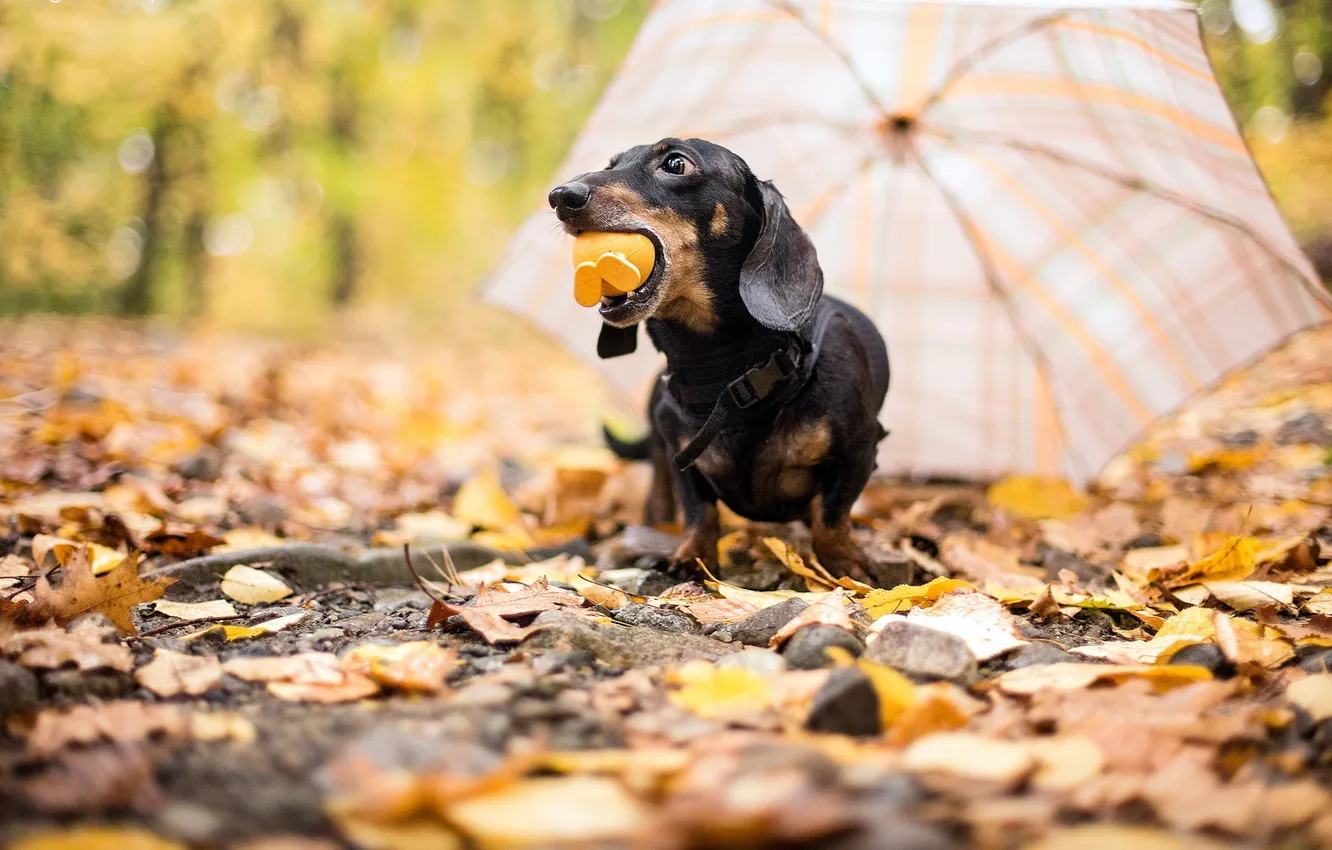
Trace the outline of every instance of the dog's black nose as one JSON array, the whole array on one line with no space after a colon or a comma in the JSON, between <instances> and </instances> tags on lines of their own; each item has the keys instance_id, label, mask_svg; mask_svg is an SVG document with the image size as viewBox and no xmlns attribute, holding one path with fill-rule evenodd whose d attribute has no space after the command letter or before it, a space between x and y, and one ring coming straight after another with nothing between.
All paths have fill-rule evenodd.
<instances>
[{"instance_id":1,"label":"dog's black nose","mask_svg":"<svg viewBox=\"0 0 1332 850\"><path fill-rule=\"evenodd\" d=\"M582 182L572 182L554 188L548 195L549 204L553 209L571 211L580 209L587 204L592 193L592 186Z\"/></svg>"}]
</instances>

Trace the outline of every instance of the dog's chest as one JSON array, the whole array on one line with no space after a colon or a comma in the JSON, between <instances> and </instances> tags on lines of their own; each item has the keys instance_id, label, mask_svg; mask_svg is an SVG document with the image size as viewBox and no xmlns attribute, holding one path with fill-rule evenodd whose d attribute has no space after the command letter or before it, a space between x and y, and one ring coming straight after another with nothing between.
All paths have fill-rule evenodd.
<instances>
[{"instance_id":1,"label":"dog's chest","mask_svg":"<svg viewBox=\"0 0 1332 850\"><path fill-rule=\"evenodd\" d=\"M753 505L759 512L774 506L811 499L816 489L814 468L828 457L832 447L832 434L828 418L823 418L786 425L778 421L767 435L723 434L698 459L696 466L729 505Z\"/></svg>"}]
</instances>

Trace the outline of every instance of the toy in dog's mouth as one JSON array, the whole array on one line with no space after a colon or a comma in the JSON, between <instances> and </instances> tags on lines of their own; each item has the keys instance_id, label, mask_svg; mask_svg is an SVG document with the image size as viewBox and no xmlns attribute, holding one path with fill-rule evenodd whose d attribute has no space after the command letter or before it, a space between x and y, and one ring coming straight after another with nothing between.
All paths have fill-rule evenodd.
<instances>
[{"instance_id":1,"label":"toy in dog's mouth","mask_svg":"<svg viewBox=\"0 0 1332 850\"><path fill-rule=\"evenodd\" d=\"M620 232L586 231L576 235L573 252L575 300L584 307L598 306L603 319L613 324L629 324L640 319L636 314L649 310L656 290L659 266L655 241L647 232Z\"/></svg>"}]
</instances>

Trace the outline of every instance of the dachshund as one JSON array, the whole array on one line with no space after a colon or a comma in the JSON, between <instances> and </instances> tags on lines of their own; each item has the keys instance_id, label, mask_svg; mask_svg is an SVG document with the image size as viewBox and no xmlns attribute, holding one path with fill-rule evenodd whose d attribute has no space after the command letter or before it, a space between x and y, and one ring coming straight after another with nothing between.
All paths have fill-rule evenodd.
<instances>
[{"instance_id":1,"label":"dachshund","mask_svg":"<svg viewBox=\"0 0 1332 850\"><path fill-rule=\"evenodd\" d=\"M597 348L603 358L634 351L640 323L667 361L649 401L650 434L640 443L624 443L607 433L607 441L620 457L652 460L655 474L645 516L649 525L674 521L677 501L683 510L685 536L674 556L677 563L717 563L720 501L748 520L767 522L808 521L816 557L834 574L866 579L870 563L851 535L850 510L874 471L878 444L886 435L878 418L890 381L886 344L870 318L851 305L823 293L823 277L814 246L770 181L759 181L739 155L707 140L667 138L655 144L633 147L612 158L605 169L581 175L551 190L548 200L566 231L575 236L585 231L632 232L650 239L657 259L643 285L625 295L603 296L598 308L603 325Z\"/></svg>"}]
</instances>

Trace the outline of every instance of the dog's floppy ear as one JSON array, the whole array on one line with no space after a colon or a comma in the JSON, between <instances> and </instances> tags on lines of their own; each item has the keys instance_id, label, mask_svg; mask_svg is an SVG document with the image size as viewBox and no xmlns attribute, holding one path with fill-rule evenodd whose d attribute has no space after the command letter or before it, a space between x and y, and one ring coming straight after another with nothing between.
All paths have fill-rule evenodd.
<instances>
[{"instance_id":1,"label":"dog's floppy ear","mask_svg":"<svg viewBox=\"0 0 1332 850\"><path fill-rule=\"evenodd\" d=\"M810 319L823 288L823 278L813 243L792 217L782 196L770 182L759 182L757 188L762 200L760 232L741 269L739 287L741 299L753 317L763 325L774 330L793 331L802 328Z\"/></svg>"},{"instance_id":2,"label":"dog's floppy ear","mask_svg":"<svg viewBox=\"0 0 1332 850\"><path fill-rule=\"evenodd\" d=\"M602 330L599 335L597 345L597 352L600 358L609 359L633 353L636 349L637 343L637 325L633 325L623 328L618 328L603 322Z\"/></svg>"}]
</instances>

